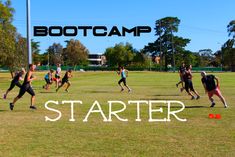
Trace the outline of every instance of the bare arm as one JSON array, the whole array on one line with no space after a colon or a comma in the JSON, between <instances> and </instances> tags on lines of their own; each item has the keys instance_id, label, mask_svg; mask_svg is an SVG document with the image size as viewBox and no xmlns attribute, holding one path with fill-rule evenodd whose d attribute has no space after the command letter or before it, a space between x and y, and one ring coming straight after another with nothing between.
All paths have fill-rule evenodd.
<instances>
[{"instance_id":1,"label":"bare arm","mask_svg":"<svg viewBox=\"0 0 235 157\"><path fill-rule=\"evenodd\" d=\"M121 74L121 70L117 71L116 71L119 76Z\"/></svg>"},{"instance_id":2,"label":"bare arm","mask_svg":"<svg viewBox=\"0 0 235 157\"><path fill-rule=\"evenodd\" d=\"M27 79L27 82L30 82L36 79L36 77L32 77L31 79L32 73L33 72L29 72Z\"/></svg>"},{"instance_id":3,"label":"bare arm","mask_svg":"<svg viewBox=\"0 0 235 157\"><path fill-rule=\"evenodd\" d=\"M128 78L128 72L130 71L126 70L126 75Z\"/></svg>"},{"instance_id":4,"label":"bare arm","mask_svg":"<svg viewBox=\"0 0 235 157\"><path fill-rule=\"evenodd\" d=\"M203 82L203 86L206 94L208 92L206 88L206 84L204 83Z\"/></svg>"},{"instance_id":5,"label":"bare arm","mask_svg":"<svg viewBox=\"0 0 235 157\"><path fill-rule=\"evenodd\" d=\"M216 76L215 78L216 82L216 86L219 87L219 80Z\"/></svg>"}]
</instances>

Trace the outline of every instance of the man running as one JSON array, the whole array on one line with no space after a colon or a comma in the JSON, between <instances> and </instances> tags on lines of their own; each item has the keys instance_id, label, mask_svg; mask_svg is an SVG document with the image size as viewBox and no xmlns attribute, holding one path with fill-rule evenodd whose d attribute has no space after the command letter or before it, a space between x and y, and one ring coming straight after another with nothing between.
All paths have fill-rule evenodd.
<instances>
[{"instance_id":1,"label":"man running","mask_svg":"<svg viewBox=\"0 0 235 157\"><path fill-rule=\"evenodd\" d=\"M191 65L187 67L185 73L183 77L184 78L185 88L186 92L191 96L191 100L195 99L199 99L200 97L197 91L194 89L192 79L192 74L191 69L192 71L192 67ZM194 93L196 96L196 97L192 94Z\"/></svg>"},{"instance_id":2,"label":"man running","mask_svg":"<svg viewBox=\"0 0 235 157\"><path fill-rule=\"evenodd\" d=\"M226 102L224 97L222 96L219 86L219 81L217 77L213 75L207 75L205 71L201 72L202 79L201 80L202 83L204 87L206 93L208 93L209 100L211 101L211 106L209 107L214 107L215 105L215 103L213 97L214 94L218 96L224 105L224 108L227 108L228 106ZM215 82L216 80L216 84Z\"/></svg>"},{"instance_id":3,"label":"man running","mask_svg":"<svg viewBox=\"0 0 235 157\"><path fill-rule=\"evenodd\" d=\"M56 91L57 93L59 89L66 83L67 83L67 86L65 90L67 92L69 92L68 89L69 88L71 84L69 80L70 77L71 79L72 75L72 69L70 69L67 71L66 72L62 80L62 82L60 86L56 89Z\"/></svg>"},{"instance_id":4,"label":"man running","mask_svg":"<svg viewBox=\"0 0 235 157\"><path fill-rule=\"evenodd\" d=\"M23 67L21 71L16 73L12 81L11 82L9 89L7 90L3 97L5 99L6 99L9 92L16 86L18 86L20 88L21 87L21 83L18 81L23 80L23 75L25 74L25 70Z\"/></svg>"},{"instance_id":5,"label":"man running","mask_svg":"<svg viewBox=\"0 0 235 157\"><path fill-rule=\"evenodd\" d=\"M185 63L181 63L183 64L179 67L179 71L177 72L179 72L180 80L176 85L177 89L180 83L182 87L181 87L180 91L182 92L184 89L184 83L183 85L184 81L184 78L183 77L185 73L186 70Z\"/></svg>"},{"instance_id":6,"label":"man running","mask_svg":"<svg viewBox=\"0 0 235 157\"><path fill-rule=\"evenodd\" d=\"M44 78L46 82L46 85L43 86L44 89L48 90L50 86L53 82L53 80L52 76L54 72L53 68L52 70L51 68L50 71L46 74Z\"/></svg>"},{"instance_id":7,"label":"man running","mask_svg":"<svg viewBox=\"0 0 235 157\"><path fill-rule=\"evenodd\" d=\"M128 90L128 92L131 92L131 90L126 83L126 79L128 76L128 70L125 69L123 65L120 69L119 67L119 71L117 71L118 75L121 75L121 78L118 82L118 83L121 88L121 92L125 90L124 89L122 85L121 86L122 81L124 85Z\"/></svg>"},{"instance_id":8,"label":"man running","mask_svg":"<svg viewBox=\"0 0 235 157\"><path fill-rule=\"evenodd\" d=\"M14 98L13 102L11 103L10 104L10 109L13 110L14 108L15 103L25 94L25 92L29 93L31 96L31 100L30 109L35 109L37 108L33 105L35 100L35 94L31 86L31 82L36 78L33 75L33 73L35 69L36 66L32 64L29 65L29 70L26 74L24 78L24 81L20 89L18 96Z\"/></svg>"}]
</instances>

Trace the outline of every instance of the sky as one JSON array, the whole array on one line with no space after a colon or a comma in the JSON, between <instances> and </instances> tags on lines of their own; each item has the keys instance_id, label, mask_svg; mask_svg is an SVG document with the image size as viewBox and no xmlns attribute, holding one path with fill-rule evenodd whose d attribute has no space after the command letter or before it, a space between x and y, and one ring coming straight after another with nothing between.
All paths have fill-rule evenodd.
<instances>
[{"instance_id":1,"label":"sky","mask_svg":"<svg viewBox=\"0 0 235 157\"><path fill-rule=\"evenodd\" d=\"M230 21L235 19L235 14L234 12L235 0L165 0L112 0L31 0L31 26L33 31L33 26L97 26L101 25L110 28L117 25L120 29L123 26L130 28L143 25L152 27L152 33L144 34L139 37L133 37L133 35L128 35L124 37L94 37L91 32L86 38L78 34L76 37L34 37L32 32L31 36L34 41L39 41L41 53L44 53L48 47L54 43L60 43L64 46L66 46L65 40L74 39L79 40L89 49L90 53L104 53L105 49L121 42L125 43L128 42L132 44L138 51L150 42L154 42L157 38L154 34L155 21L168 16L177 17L181 20L179 27L179 30L175 35L191 39L191 42L187 45L186 49L195 52L197 52L202 49L210 49L214 52L220 49L221 45L228 40L227 26ZM26 0L12 0L12 5L15 11L13 24L16 26L19 33L26 37Z\"/></svg>"}]
</instances>

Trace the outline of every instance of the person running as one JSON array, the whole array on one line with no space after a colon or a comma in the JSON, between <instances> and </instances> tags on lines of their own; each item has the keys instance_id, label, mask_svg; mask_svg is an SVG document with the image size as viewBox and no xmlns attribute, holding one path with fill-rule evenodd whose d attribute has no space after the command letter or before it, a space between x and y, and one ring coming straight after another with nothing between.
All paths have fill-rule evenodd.
<instances>
[{"instance_id":1,"label":"person running","mask_svg":"<svg viewBox=\"0 0 235 157\"><path fill-rule=\"evenodd\" d=\"M21 87L21 83L18 81L23 80L23 76L25 73L25 69L23 68L22 67L21 71L15 73L15 75L12 80L9 88L4 95L3 98L6 99L9 92L16 86L20 88Z\"/></svg>"},{"instance_id":2,"label":"person running","mask_svg":"<svg viewBox=\"0 0 235 157\"><path fill-rule=\"evenodd\" d=\"M210 101L211 101L211 106L209 107L214 107L215 105L215 103L213 97L214 94L219 97L221 101L224 105L225 108L229 107L228 106L226 102L224 97L222 96L219 85L219 80L216 76L212 75L207 75L205 71L201 72L202 79L201 80L202 83L205 90L205 93L207 93ZM216 80L216 84L215 82Z\"/></svg>"},{"instance_id":3,"label":"person running","mask_svg":"<svg viewBox=\"0 0 235 157\"><path fill-rule=\"evenodd\" d=\"M66 83L67 83L67 86L65 90L67 92L69 92L68 89L69 88L71 84L69 80L70 77L71 79L72 75L72 69L70 69L67 71L66 72L63 78L62 77L62 82L60 86L56 89L56 91L57 93L59 89Z\"/></svg>"},{"instance_id":4,"label":"person running","mask_svg":"<svg viewBox=\"0 0 235 157\"><path fill-rule=\"evenodd\" d=\"M194 89L192 79L192 74L191 69L192 71L192 67L190 64L187 68L186 66L185 74L183 76L185 85L185 89L187 93L191 96L191 100L195 99L199 99L200 97L197 91ZM196 96L196 97L192 94L194 93Z\"/></svg>"},{"instance_id":5,"label":"person running","mask_svg":"<svg viewBox=\"0 0 235 157\"><path fill-rule=\"evenodd\" d=\"M60 83L61 83L60 77L61 79L60 75L61 77L61 64L57 64L57 69L55 75L56 84L56 88L58 88Z\"/></svg>"},{"instance_id":6,"label":"person running","mask_svg":"<svg viewBox=\"0 0 235 157\"><path fill-rule=\"evenodd\" d=\"M42 87L47 90L48 90L50 86L53 82L53 80L52 76L54 72L53 68L52 70L51 68L50 71L46 74L44 78L46 82L46 84Z\"/></svg>"},{"instance_id":7,"label":"person running","mask_svg":"<svg viewBox=\"0 0 235 157\"><path fill-rule=\"evenodd\" d=\"M117 71L118 75L121 75L121 78L118 82L118 83L121 88L121 92L125 90L124 89L122 85L121 86L122 81L124 85L128 90L128 92L131 92L131 90L126 83L126 79L128 76L128 70L125 69L123 65L122 67L119 68L119 71Z\"/></svg>"},{"instance_id":8,"label":"person running","mask_svg":"<svg viewBox=\"0 0 235 157\"><path fill-rule=\"evenodd\" d=\"M184 81L184 78L183 77L185 73L186 69L184 61L180 67L179 66L179 70L178 73L179 71L180 80L176 85L177 89L180 84L181 84L182 87L181 87L180 91L182 92L184 89L184 83L183 85Z\"/></svg>"},{"instance_id":9,"label":"person running","mask_svg":"<svg viewBox=\"0 0 235 157\"><path fill-rule=\"evenodd\" d=\"M35 99L35 95L34 91L31 86L31 82L35 79L36 79L33 75L33 73L35 69L36 66L32 64L29 64L29 70L26 74L24 78L24 81L20 89L18 96L14 98L13 102L9 105L11 110L15 109L14 108L15 103L25 94L25 92L29 93L31 96L31 100L30 109L34 109L35 111L36 107L34 105Z\"/></svg>"}]
</instances>

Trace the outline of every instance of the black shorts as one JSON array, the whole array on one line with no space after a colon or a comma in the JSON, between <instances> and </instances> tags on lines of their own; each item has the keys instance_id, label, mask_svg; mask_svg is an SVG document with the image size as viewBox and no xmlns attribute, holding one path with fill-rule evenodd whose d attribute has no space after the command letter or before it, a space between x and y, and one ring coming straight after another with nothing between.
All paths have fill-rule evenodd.
<instances>
[{"instance_id":1,"label":"black shorts","mask_svg":"<svg viewBox=\"0 0 235 157\"><path fill-rule=\"evenodd\" d=\"M55 75L55 77L56 79L60 79L60 76L59 75Z\"/></svg>"},{"instance_id":2,"label":"black shorts","mask_svg":"<svg viewBox=\"0 0 235 157\"><path fill-rule=\"evenodd\" d=\"M184 81L185 83L185 89L188 93L190 88L190 91L194 91L194 89L193 85L192 80L189 79Z\"/></svg>"},{"instance_id":3,"label":"black shorts","mask_svg":"<svg viewBox=\"0 0 235 157\"><path fill-rule=\"evenodd\" d=\"M20 91L17 97L20 98L25 94L25 92L29 93L31 96L35 96L34 90L32 88L30 84L25 84L27 85L22 85L20 89Z\"/></svg>"},{"instance_id":4,"label":"black shorts","mask_svg":"<svg viewBox=\"0 0 235 157\"><path fill-rule=\"evenodd\" d=\"M67 79L62 79L62 85L66 84L64 83L69 83L69 80Z\"/></svg>"},{"instance_id":5,"label":"black shorts","mask_svg":"<svg viewBox=\"0 0 235 157\"><path fill-rule=\"evenodd\" d=\"M12 80L11 84L8 90L10 91L16 86L18 86L20 89L21 85L19 82L20 81L16 81Z\"/></svg>"},{"instance_id":6,"label":"black shorts","mask_svg":"<svg viewBox=\"0 0 235 157\"><path fill-rule=\"evenodd\" d=\"M119 84L121 84L122 81L123 83L126 87L126 78L121 78L118 83Z\"/></svg>"},{"instance_id":7,"label":"black shorts","mask_svg":"<svg viewBox=\"0 0 235 157\"><path fill-rule=\"evenodd\" d=\"M45 78L45 80L47 84L51 84L51 81L50 80Z\"/></svg>"}]
</instances>

